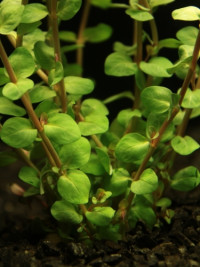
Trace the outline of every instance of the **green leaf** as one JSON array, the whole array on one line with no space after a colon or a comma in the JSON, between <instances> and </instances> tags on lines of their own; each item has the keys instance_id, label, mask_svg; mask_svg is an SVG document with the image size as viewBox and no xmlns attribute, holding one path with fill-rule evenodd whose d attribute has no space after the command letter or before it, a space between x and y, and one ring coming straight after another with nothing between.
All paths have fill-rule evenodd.
<instances>
[{"instance_id":1,"label":"green leaf","mask_svg":"<svg viewBox=\"0 0 200 267\"><path fill-rule=\"evenodd\" d=\"M6 35L8 34L16 28L19 24L21 20L22 14L24 10L24 6L22 4L21 6L21 1L13 0L9 0L5 1L5 0L0 3L0 34Z\"/></svg>"},{"instance_id":2,"label":"green leaf","mask_svg":"<svg viewBox=\"0 0 200 267\"><path fill-rule=\"evenodd\" d=\"M16 117L17 118L11 118L6 121L3 125L1 132L1 137L2 141L14 148L23 148L32 144L34 141L37 135L37 130L32 128L31 122L28 119Z\"/></svg>"},{"instance_id":3,"label":"green leaf","mask_svg":"<svg viewBox=\"0 0 200 267\"><path fill-rule=\"evenodd\" d=\"M112 34L112 27L108 25L103 23L99 23L97 26L91 27L86 28L83 33L84 37L87 42L96 43L104 41L108 39L109 39Z\"/></svg>"},{"instance_id":4,"label":"green leaf","mask_svg":"<svg viewBox=\"0 0 200 267\"><path fill-rule=\"evenodd\" d=\"M105 147L101 148L97 147L95 149L99 159L106 172L111 175L112 173L112 167L110 161L110 159L108 154L107 149L103 148Z\"/></svg>"},{"instance_id":5,"label":"green leaf","mask_svg":"<svg viewBox=\"0 0 200 267\"><path fill-rule=\"evenodd\" d=\"M108 190L112 192L112 196L114 197L122 194L125 193L128 187L129 182L131 179L130 175L129 175L128 171L122 168L118 168L120 169L114 169L112 176L109 180L107 178L106 181L106 190Z\"/></svg>"},{"instance_id":6,"label":"green leaf","mask_svg":"<svg viewBox=\"0 0 200 267\"><path fill-rule=\"evenodd\" d=\"M82 2L81 0L60 0L58 3L58 14L57 12L58 17L62 20L69 20L74 17L79 10L81 6Z\"/></svg>"},{"instance_id":7,"label":"green leaf","mask_svg":"<svg viewBox=\"0 0 200 267\"><path fill-rule=\"evenodd\" d=\"M21 180L28 184L32 185L34 187L39 188L40 186L40 181L38 177L38 174L36 170L30 167L26 166L25 166L21 168L19 173L18 175Z\"/></svg>"},{"instance_id":8,"label":"green leaf","mask_svg":"<svg viewBox=\"0 0 200 267\"><path fill-rule=\"evenodd\" d=\"M68 76L64 78L65 88L67 93L78 95L83 95L88 94L92 92L94 88L94 82L91 80L87 78L78 77L74 76Z\"/></svg>"},{"instance_id":9,"label":"green leaf","mask_svg":"<svg viewBox=\"0 0 200 267\"><path fill-rule=\"evenodd\" d=\"M16 154L17 153L15 153L12 151L1 151L0 154L0 167L2 167L10 165L15 162L16 162L18 158Z\"/></svg>"},{"instance_id":10,"label":"green leaf","mask_svg":"<svg viewBox=\"0 0 200 267\"><path fill-rule=\"evenodd\" d=\"M50 72L48 76L48 82L50 86L52 86L58 83L62 80L64 76L64 72L62 63L59 61L58 60L55 64L54 68L50 70Z\"/></svg>"},{"instance_id":11,"label":"green leaf","mask_svg":"<svg viewBox=\"0 0 200 267\"><path fill-rule=\"evenodd\" d=\"M34 84L33 81L27 78L28 79L24 79L20 78L22 79L18 79L16 84L11 82L6 84L3 88L2 92L4 96L11 100L17 100L21 98L23 94L27 92L29 89L33 88Z\"/></svg>"},{"instance_id":12,"label":"green leaf","mask_svg":"<svg viewBox=\"0 0 200 267\"><path fill-rule=\"evenodd\" d=\"M152 169L148 168L149 169L144 170L140 177L140 179L136 181L133 181L131 185L131 191L136 194L141 195L139 194L145 195L143 194L148 194L152 193L157 189L158 185L158 178L156 174Z\"/></svg>"},{"instance_id":13,"label":"green leaf","mask_svg":"<svg viewBox=\"0 0 200 267\"><path fill-rule=\"evenodd\" d=\"M78 125L80 129L81 133L83 136L87 136L96 134L100 134L106 132L108 129L109 125L109 121L107 117L103 115L95 115L91 114L84 117L84 121L79 122Z\"/></svg>"},{"instance_id":14,"label":"green leaf","mask_svg":"<svg viewBox=\"0 0 200 267\"><path fill-rule=\"evenodd\" d=\"M136 45L129 46L122 44L124 43L119 42L115 42L114 45L113 49L116 53L117 52L123 53L130 56L134 54L136 50Z\"/></svg>"},{"instance_id":15,"label":"green leaf","mask_svg":"<svg viewBox=\"0 0 200 267\"><path fill-rule=\"evenodd\" d=\"M176 152L181 155L188 155L195 151L195 150L199 149L200 146L199 145L192 137L188 136L180 137L182 136L175 136L171 141L171 145L175 152Z\"/></svg>"},{"instance_id":16,"label":"green leaf","mask_svg":"<svg viewBox=\"0 0 200 267\"><path fill-rule=\"evenodd\" d=\"M157 138L159 134L159 131L162 125L166 119L167 115L168 114L160 114L159 117L157 113L150 113L148 117L147 118L146 130L146 134L148 138L153 139ZM161 138L161 142L167 142L171 140L174 136L174 125L175 124L171 123L170 124L167 128L163 134Z\"/></svg>"},{"instance_id":17,"label":"green leaf","mask_svg":"<svg viewBox=\"0 0 200 267\"><path fill-rule=\"evenodd\" d=\"M133 19L137 21L148 21L153 19L153 18L152 14L148 12L143 10L138 10L128 9L124 12L128 15Z\"/></svg>"},{"instance_id":18,"label":"green leaf","mask_svg":"<svg viewBox=\"0 0 200 267\"><path fill-rule=\"evenodd\" d=\"M0 114L10 115L15 116L22 116L26 114L26 113L25 109L15 104L11 101L8 99L4 97L0 97Z\"/></svg>"},{"instance_id":19,"label":"green leaf","mask_svg":"<svg viewBox=\"0 0 200 267\"><path fill-rule=\"evenodd\" d=\"M63 41L70 42L76 42L77 38L76 33L71 31L59 31L59 39Z\"/></svg>"},{"instance_id":20,"label":"green leaf","mask_svg":"<svg viewBox=\"0 0 200 267\"><path fill-rule=\"evenodd\" d=\"M99 226L104 226L109 225L111 221L114 216L115 212L111 207L96 207L92 210L94 211L87 211L85 214L86 218L93 224Z\"/></svg>"},{"instance_id":21,"label":"green leaf","mask_svg":"<svg viewBox=\"0 0 200 267\"><path fill-rule=\"evenodd\" d=\"M145 137L140 134L136 133L131 133L124 136L123 136L119 142L116 147L115 152L117 159L123 162L131 163L140 164L145 156L149 148L149 143L146 137Z\"/></svg>"},{"instance_id":22,"label":"green leaf","mask_svg":"<svg viewBox=\"0 0 200 267\"><path fill-rule=\"evenodd\" d=\"M112 0L100 0L102 1L96 0L91 0L91 4L97 7L105 9L109 7L110 7L110 6L112 2Z\"/></svg>"},{"instance_id":23,"label":"green leaf","mask_svg":"<svg viewBox=\"0 0 200 267\"><path fill-rule=\"evenodd\" d=\"M117 120L123 127L127 127L130 121L133 117L141 117L141 112L137 109L124 109L119 112L117 116Z\"/></svg>"},{"instance_id":24,"label":"green leaf","mask_svg":"<svg viewBox=\"0 0 200 267\"><path fill-rule=\"evenodd\" d=\"M132 208L132 212L136 215L137 219L141 221L147 225L147 226L151 228L155 225L156 221L156 215L153 209L150 207L142 205L137 205Z\"/></svg>"},{"instance_id":25,"label":"green leaf","mask_svg":"<svg viewBox=\"0 0 200 267\"><path fill-rule=\"evenodd\" d=\"M59 151L59 156L63 164L69 169L78 168L84 165L88 162L90 157L91 147L89 141L85 138L81 137L80 139L72 143L63 145Z\"/></svg>"},{"instance_id":26,"label":"green leaf","mask_svg":"<svg viewBox=\"0 0 200 267\"><path fill-rule=\"evenodd\" d=\"M191 21L200 20L200 9L198 7L192 6L188 6L186 7L180 8L173 11L172 14L173 19L176 20Z\"/></svg>"},{"instance_id":27,"label":"green leaf","mask_svg":"<svg viewBox=\"0 0 200 267\"><path fill-rule=\"evenodd\" d=\"M34 4L29 4L25 5L23 15L22 13L21 23L33 23L39 21L44 18L48 15L48 11L45 5L37 3L32 3Z\"/></svg>"},{"instance_id":28,"label":"green leaf","mask_svg":"<svg viewBox=\"0 0 200 267\"><path fill-rule=\"evenodd\" d=\"M31 76L35 70L35 63L33 58L29 51L25 48L23 47L19 47L14 50L14 51L9 57L10 64L11 64L16 75L18 79L21 78L25 78ZM20 61L20 65L19 63Z\"/></svg>"},{"instance_id":29,"label":"green leaf","mask_svg":"<svg viewBox=\"0 0 200 267\"><path fill-rule=\"evenodd\" d=\"M188 27L185 27L180 30L176 33L176 37L184 44L187 45L194 46L194 44L195 44L198 33L198 29L196 27L190 26L186 26Z\"/></svg>"},{"instance_id":30,"label":"green leaf","mask_svg":"<svg viewBox=\"0 0 200 267\"><path fill-rule=\"evenodd\" d=\"M109 112L106 106L100 100L92 98L91 98L83 101L81 107L81 111L83 115L83 116L94 115L108 115L109 113Z\"/></svg>"},{"instance_id":31,"label":"green leaf","mask_svg":"<svg viewBox=\"0 0 200 267\"><path fill-rule=\"evenodd\" d=\"M130 76L135 74L137 70L137 64L133 62L133 61L130 56L127 55L123 53L118 52L114 52L107 57L105 61L105 73L108 75L120 77L123 76Z\"/></svg>"},{"instance_id":32,"label":"green leaf","mask_svg":"<svg viewBox=\"0 0 200 267\"><path fill-rule=\"evenodd\" d=\"M159 41L158 46L159 49L166 48L178 48L180 46L181 42L178 40L173 38L165 38L167 39L163 39ZM176 37L179 39L178 36Z\"/></svg>"},{"instance_id":33,"label":"green leaf","mask_svg":"<svg viewBox=\"0 0 200 267\"><path fill-rule=\"evenodd\" d=\"M4 68L0 68L0 85L4 85L6 83L10 81L10 79L6 76L5 71L5 69Z\"/></svg>"},{"instance_id":34,"label":"green leaf","mask_svg":"<svg viewBox=\"0 0 200 267\"><path fill-rule=\"evenodd\" d=\"M180 191L184 191L184 192L192 190L200 184L200 176L199 172L197 168L193 166L189 166L183 169L182 169L175 174L171 182L171 187L176 190Z\"/></svg>"},{"instance_id":35,"label":"green leaf","mask_svg":"<svg viewBox=\"0 0 200 267\"><path fill-rule=\"evenodd\" d=\"M143 90L146 86L146 79L144 74L139 68L136 72L135 77L136 84L140 90Z\"/></svg>"},{"instance_id":36,"label":"green leaf","mask_svg":"<svg viewBox=\"0 0 200 267\"><path fill-rule=\"evenodd\" d=\"M55 103L53 99L47 99L42 102L36 107L35 112L38 117L40 117L42 113L46 113L48 114L52 113L56 113L56 114L61 111L60 107Z\"/></svg>"},{"instance_id":37,"label":"green leaf","mask_svg":"<svg viewBox=\"0 0 200 267\"><path fill-rule=\"evenodd\" d=\"M173 66L173 64L167 58L163 57L153 57L153 58L148 61L150 62L146 62L142 61L140 64L140 69L147 74L156 77L169 77L172 75L166 70L169 68Z\"/></svg>"},{"instance_id":38,"label":"green leaf","mask_svg":"<svg viewBox=\"0 0 200 267\"><path fill-rule=\"evenodd\" d=\"M51 208L51 213L52 215L57 221L62 222L70 223L74 224L78 224L82 222L83 218L83 216L77 212L77 210L75 207L75 206L64 200L59 200L54 203Z\"/></svg>"},{"instance_id":39,"label":"green leaf","mask_svg":"<svg viewBox=\"0 0 200 267\"><path fill-rule=\"evenodd\" d=\"M29 92L29 95L32 103L38 103L43 101L44 100L55 97L56 96L56 92L48 87L47 86L37 85Z\"/></svg>"},{"instance_id":40,"label":"green leaf","mask_svg":"<svg viewBox=\"0 0 200 267\"><path fill-rule=\"evenodd\" d=\"M171 206L172 201L168 198L164 197L160 199L156 202L156 206L159 207L166 209L167 208L170 206Z\"/></svg>"},{"instance_id":41,"label":"green leaf","mask_svg":"<svg viewBox=\"0 0 200 267\"><path fill-rule=\"evenodd\" d=\"M103 175L105 172L105 170L96 154L91 154L90 158L86 165L85 165L80 168L83 172L97 176Z\"/></svg>"},{"instance_id":42,"label":"green leaf","mask_svg":"<svg viewBox=\"0 0 200 267\"><path fill-rule=\"evenodd\" d=\"M39 41L44 42L46 37L46 36L45 32L44 32L38 28L33 31L23 36L23 46L33 53L34 45Z\"/></svg>"},{"instance_id":43,"label":"green leaf","mask_svg":"<svg viewBox=\"0 0 200 267\"><path fill-rule=\"evenodd\" d=\"M58 191L62 198L69 202L73 204L84 204L88 203L89 196L90 190L91 184L90 186L90 181L86 174L79 170L69 170L66 176L61 176L58 181L57 184Z\"/></svg>"},{"instance_id":44,"label":"green leaf","mask_svg":"<svg viewBox=\"0 0 200 267\"><path fill-rule=\"evenodd\" d=\"M153 8L157 6L162 5L168 4L175 1L176 0L150 0L150 4L151 8Z\"/></svg>"},{"instance_id":45,"label":"green leaf","mask_svg":"<svg viewBox=\"0 0 200 267\"><path fill-rule=\"evenodd\" d=\"M151 86L144 89L141 94L141 98L142 104L147 114L153 112L158 114L163 113L169 110L171 103L172 93L168 88L160 86Z\"/></svg>"},{"instance_id":46,"label":"green leaf","mask_svg":"<svg viewBox=\"0 0 200 267\"><path fill-rule=\"evenodd\" d=\"M187 108L192 108L190 109L196 108L200 106L200 89L197 89L193 91L192 90L188 88L185 95L182 103L182 107Z\"/></svg>"},{"instance_id":47,"label":"green leaf","mask_svg":"<svg viewBox=\"0 0 200 267\"><path fill-rule=\"evenodd\" d=\"M26 35L24 34L30 33L37 29L41 24L41 22L39 21L32 23L20 23L20 24L17 28L17 34L22 35ZM24 41L23 44L24 46Z\"/></svg>"},{"instance_id":48,"label":"green leaf","mask_svg":"<svg viewBox=\"0 0 200 267\"><path fill-rule=\"evenodd\" d=\"M55 114L53 113L49 115L47 123L47 124L44 125L44 130L47 136L54 142L58 144L66 144L71 143L79 139L81 136L79 128L75 121L69 115L62 113Z\"/></svg>"},{"instance_id":49,"label":"green leaf","mask_svg":"<svg viewBox=\"0 0 200 267\"><path fill-rule=\"evenodd\" d=\"M55 67L54 51L53 47L48 46L45 42L41 41L39 41L35 43L34 48L34 53L36 58L38 62L42 68L49 71Z\"/></svg>"}]
</instances>

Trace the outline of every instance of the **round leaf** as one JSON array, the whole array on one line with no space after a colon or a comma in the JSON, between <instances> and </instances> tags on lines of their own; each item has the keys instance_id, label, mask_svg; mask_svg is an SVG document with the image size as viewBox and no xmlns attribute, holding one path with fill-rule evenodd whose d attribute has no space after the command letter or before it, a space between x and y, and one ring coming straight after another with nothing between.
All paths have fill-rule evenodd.
<instances>
[{"instance_id":1,"label":"round leaf","mask_svg":"<svg viewBox=\"0 0 200 267\"><path fill-rule=\"evenodd\" d=\"M75 206L64 200L59 200L54 203L51 208L51 213L54 218L59 221L62 222L70 223L75 224L79 224L83 220L83 216L77 212Z\"/></svg>"},{"instance_id":2,"label":"round leaf","mask_svg":"<svg viewBox=\"0 0 200 267\"><path fill-rule=\"evenodd\" d=\"M68 144L62 146L59 152L59 155L62 162L68 168L78 168L85 164L89 161L91 148L89 141L85 138L81 137L80 139L72 143Z\"/></svg>"},{"instance_id":3,"label":"round leaf","mask_svg":"<svg viewBox=\"0 0 200 267\"><path fill-rule=\"evenodd\" d=\"M118 160L125 162L130 163L140 164L141 163L149 148L149 142L146 137L142 136L141 134L135 133L130 133L121 138L121 139L117 145L115 151L116 156Z\"/></svg>"},{"instance_id":4,"label":"round leaf","mask_svg":"<svg viewBox=\"0 0 200 267\"><path fill-rule=\"evenodd\" d=\"M197 89L193 91L192 90L188 88L185 95L182 103L182 107L187 108L192 108L190 109L196 108L200 106L200 89Z\"/></svg>"},{"instance_id":5,"label":"round leaf","mask_svg":"<svg viewBox=\"0 0 200 267\"><path fill-rule=\"evenodd\" d=\"M44 125L44 129L47 136L54 142L58 144L66 144L71 143L77 140L81 137L81 134L78 126L74 120L69 115L62 113L54 114L54 113L49 115L48 119L47 124Z\"/></svg>"},{"instance_id":6,"label":"round leaf","mask_svg":"<svg viewBox=\"0 0 200 267\"><path fill-rule=\"evenodd\" d=\"M182 169L175 174L172 180L171 185L172 188L179 191L184 191L184 192L192 190L200 184L200 176L199 172L197 168L193 166L190 166L183 169Z\"/></svg>"},{"instance_id":7,"label":"round leaf","mask_svg":"<svg viewBox=\"0 0 200 267\"><path fill-rule=\"evenodd\" d=\"M127 14L133 19L139 21L148 21L153 19L153 18L152 14L148 12L143 10L139 10L128 9L126 10L126 14Z\"/></svg>"},{"instance_id":8,"label":"round leaf","mask_svg":"<svg viewBox=\"0 0 200 267\"><path fill-rule=\"evenodd\" d=\"M32 3L34 4L29 4L25 5L24 11L21 19L21 23L33 23L38 21L44 18L48 15L48 11L45 5L37 3Z\"/></svg>"},{"instance_id":9,"label":"round leaf","mask_svg":"<svg viewBox=\"0 0 200 267\"><path fill-rule=\"evenodd\" d=\"M26 183L31 185L37 188L39 188L40 184L40 179L39 181L38 175L36 170L30 167L26 166L25 166L21 168L19 173L18 175L20 179Z\"/></svg>"},{"instance_id":10,"label":"round leaf","mask_svg":"<svg viewBox=\"0 0 200 267\"><path fill-rule=\"evenodd\" d=\"M10 115L15 116L22 116L26 114L26 113L25 109L19 106L18 106L8 99L4 97L0 97L0 114Z\"/></svg>"},{"instance_id":11,"label":"round leaf","mask_svg":"<svg viewBox=\"0 0 200 267\"><path fill-rule=\"evenodd\" d=\"M34 86L34 84L32 80L28 79L18 79L17 83L16 84L12 83L11 82L6 84L3 88L3 90L2 92L4 96L11 100L16 100L22 97L22 95Z\"/></svg>"},{"instance_id":12,"label":"round leaf","mask_svg":"<svg viewBox=\"0 0 200 267\"><path fill-rule=\"evenodd\" d=\"M84 121L79 122L78 125L80 129L82 135L86 136L103 133L107 131L109 126L109 122L107 117L106 116L98 115L91 115L93 114L86 116L84 119Z\"/></svg>"},{"instance_id":13,"label":"round leaf","mask_svg":"<svg viewBox=\"0 0 200 267\"><path fill-rule=\"evenodd\" d=\"M192 137L188 136L183 137L179 136L175 136L171 141L172 149L173 147L174 151L181 155L188 155L195 151L195 150L199 149L200 146L199 145Z\"/></svg>"},{"instance_id":14,"label":"round leaf","mask_svg":"<svg viewBox=\"0 0 200 267\"><path fill-rule=\"evenodd\" d=\"M81 107L81 111L83 115L83 116L92 115L108 115L109 113L108 109L107 108L101 101L97 99L91 98L92 99L87 99L83 101Z\"/></svg>"},{"instance_id":15,"label":"round leaf","mask_svg":"<svg viewBox=\"0 0 200 267\"><path fill-rule=\"evenodd\" d=\"M31 122L28 119L16 117L17 118L11 118L6 121L3 125L1 132L1 138L4 142L12 147L17 148L23 148L32 144L34 141L37 135L37 130L32 128Z\"/></svg>"},{"instance_id":16,"label":"round leaf","mask_svg":"<svg viewBox=\"0 0 200 267\"><path fill-rule=\"evenodd\" d=\"M111 221L114 216L115 212L111 207L95 207L92 212L88 211L87 211L85 215L88 220L95 225L100 226L104 226L109 225Z\"/></svg>"},{"instance_id":17,"label":"round leaf","mask_svg":"<svg viewBox=\"0 0 200 267\"><path fill-rule=\"evenodd\" d=\"M62 20L68 20L75 16L75 15L79 10L81 6L82 2L82 0L60 0L58 3L58 14L57 12L58 17Z\"/></svg>"},{"instance_id":18,"label":"round leaf","mask_svg":"<svg viewBox=\"0 0 200 267\"><path fill-rule=\"evenodd\" d=\"M56 96L56 92L48 87L46 86L35 86L29 93L30 98L32 103L36 103L41 102L44 100L55 97Z\"/></svg>"},{"instance_id":19,"label":"round leaf","mask_svg":"<svg viewBox=\"0 0 200 267\"><path fill-rule=\"evenodd\" d=\"M178 31L176 35L179 40L184 44L187 45L194 46L198 33L198 29L192 26L188 26L186 27L185 27Z\"/></svg>"},{"instance_id":20,"label":"round leaf","mask_svg":"<svg viewBox=\"0 0 200 267\"><path fill-rule=\"evenodd\" d=\"M200 20L200 9L198 7L192 6L189 6L181 8L175 10L172 12L172 16L174 20L178 20L191 21Z\"/></svg>"},{"instance_id":21,"label":"round leaf","mask_svg":"<svg viewBox=\"0 0 200 267\"><path fill-rule=\"evenodd\" d=\"M83 204L88 203L90 189L91 185L90 186L90 181L86 174L78 170L72 170L68 172L66 176L61 176L58 181L57 184L58 191L62 198L69 202L73 204Z\"/></svg>"},{"instance_id":22,"label":"round leaf","mask_svg":"<svg viewBox=\"0 0 200 267\"><path fill-rule=\"evenodd\" d=\"M156 77L169 77L173 74L171 74L166 70L169 68L173 66L173 64L167 58L161 57L155 57L151 59L150 58L149 62L144 62L143 60L140 64L140 69L147 74Z\"/></svg>"},{"instance_id":23,"label":"round leaf","mask_svg":"<svg viewBox=\"0 0 200 267\"><path fill-rule=\"evenodd\" d=\"M140 195L141 194L149 194L153 192L157 189L158 185L158 178L156 174L152 169L148 168L149 169L144 170L140 177L140 179L136 181L133 181L131 185L131 191L136 194Z\"/></svg>"},{"instance_id":24,"label":"round leaf","mask_svg":"<svg viewBox=\"0 0 200 267\"><path fill-rule=\"evenodd\" d=\"M130 56L127 56L126 54L118 52L114 52L107 57L105 63L105 73L108 75L121 77L122 76L130 76L135 74L137 70L137 64L133 62L133 61Z\"/></svg>"},{"instance_id":25,"label":"round leaf","mask_svg":"<svg viewBox=\"0 0 200 267\"><path fill-rule=\"evenodd\" d=\"M41 41L39 41L35 43L34 48L34 53L37 60L41 67L46 70L50 70L49 71L55 67L54 51L53 47L48 46L45 42Z\"/></svg>"},{"instance_id":26,"label":"round leaf","mask_svg":"<svg viewBox=\"0 0 200 267\"><path fill-rule=\"evenodd\" d=\"M6 34L8 34L16 28L19 24L20 23L22 14L24 10L24 6L21 3L21 1L13 0L9 0L5 1L5 0L0 3L0 34L8 35Z\"/></svg>"},{"instance_id":27,"label":"round leaf","mask_svg":"<svg viewBox=\"0 0 200 267\"><path fill-rule=\"evenodd\" d=\"M35 63L33 58L29 51L25 48L23 47L19 47L14 50L14 52L9 56L9 60L11 64L18 79L20 78L24 78L28 77L32 75L35 69Z\"/></svg>"},{"instance_id":28,"label":"round leaf","mask_svg":"<svg viewBox=\"0 0 200 267\"><path fill-rule=\"evenodd\" d=\"M119 169L115 169L113 172L113 174L109 181L107 181L106 188L108 190L112 192L112 197L117 196L123 193L125 193L128 187L128 184L131 179L129 174L127 170L121 168Z\"/></svg>"},{"instance_id":29,"label":"round leaf","mask_svg":"<svg viewBox=\"0 0 200 267\"><path fill-rule=\"evenodd\" d=\"M142 91L141 98L142 104L147 114L152 112L160 114L161 113L163 113L169 110L171 103L171 99L172 93L168 88L160 86L151 86L146 88Z\"/></svg>"},{"instance_id":30,"label":"round leaf","mask_svg":"<svg viewBox=\"0 0 200 267\"><path fill-rule=\"evenodd\" d=\"M97 26L91 27L85 29L83 34L86 41L90 42L95 43L101 42L106 40L110 37L112 33L112 29L111 26L108 25L103 23L99 23Z\"/></svg>"},{"instance_id":31,"label":"round leaf","mask_svg":"<svg viewBox=\"0 0 200 267\"><path fill-rule=\"evenodd\" d=\"M73 76L69 76L64 78L65 86L66 91L71 94L78 95L83 95L88 94L92 92L94 88L94 84L92 80L85 78Z\"/></svg>"},{"instance_id":32,"label":"round leaf","mask_svg":"<svg viewBox=\"0 0 200 267\"><path fill-rule=\"evenodd\" d=\"M150 0L150 4L151 8L161 5L163 5L176 1L174 0Z\"/></svg>"}]
</instances>

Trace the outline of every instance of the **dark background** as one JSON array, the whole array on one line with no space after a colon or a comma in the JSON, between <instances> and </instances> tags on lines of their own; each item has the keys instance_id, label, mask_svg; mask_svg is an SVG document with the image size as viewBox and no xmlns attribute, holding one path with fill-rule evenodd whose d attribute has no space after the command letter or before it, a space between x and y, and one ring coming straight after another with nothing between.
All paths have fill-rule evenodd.
<instances>
[{"instance_id":1,"label":"dark background","mask_svg":"<svg viewBox=\"0 0 200 267\"><path fill-rule=\"evenodd\" d=\"M97 44L86 43L84 53L84 76L92 78L96 81L95 91L90 95L103 100L109 96L127 90L133 91L133 77L117 77L107 76L104 72L104 62L106 57L113 52L113 44L115 41L119 41L127 45L132 45L133 20L129 16L125 14L125 9L110 9L104 10L92 6L89 18L88 26L94 26L101 22L109 24L113 27L113 33L110 39L104 42ZM198 22L189 22L173 20L171 16L171 13L174 9L192 5L200 7L200 0L176 0L176 1L167 5L159 6L157 10L154 14L158 29L159 39L170 38L175 38L178 30L186 26L190 25L198 27ZM111 115L109 115L113 118L121 108L131 107L132 103L126 99L122 99L120 100L108 105ZM77 32L80 20L81 11L70 21L65 22L61 24L61 29L70 30L74 30ZM168 79L164 79L163 85L175 91L181 86L182 81L175 77ZM178 57L177 49L163 49L159 55L168 57L174 63ZM148 33L148 22L144 22L144 27ZM128 1L123 0L119 1L114 1L112 2L124 3L128 3Z\"/></svg>"}]
</instances>

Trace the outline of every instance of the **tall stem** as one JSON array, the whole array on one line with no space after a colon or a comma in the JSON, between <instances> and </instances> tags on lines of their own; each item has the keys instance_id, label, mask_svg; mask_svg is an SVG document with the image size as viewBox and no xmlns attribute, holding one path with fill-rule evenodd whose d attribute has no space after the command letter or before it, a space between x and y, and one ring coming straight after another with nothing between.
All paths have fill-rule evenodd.
<instances>
[{"instance_id":1,"label":"tall stem","mask_svg":"<svg viewBox=\"0 0 200 267\"><path fill-rule=\"evenodd\" d=\"M57 0L51 0L50 14L51 18L52 35L53 41L54 51L55 57L55 61L58 61L62 63L61 54L60 44L59 35L58 25L57 8ZM65 90L64 79L62 79L57 85L59 89L59 96L63 113L66 113L67 109L67 99Z\"/></svg>"},{"instance_id":2,"label":"tall stem","mask_svg":"<svg viewBox=\"0 0 200 267\"><path fill-rule=\"evenodd\" d=\"M83 64L83 46L85 41L84 38L83 33L86 27L89 15L90 9L90 0L85 0L82 16L78 33L77 44L78 45L80 45L77 50L77 54L76 56L77 62L82 68Z\"/></svg>"},{"instance_id":3,"label":"tall stem","mask_svg":"<svg viewBox=\"0 0 200 267\"><path fill-rule=\"evenodd\" d=\"M61 166L61 162L53 146L46 135L45 136L44 130L35 112L29 99L28 93L25 93L21 98L21 100L23 103L32 122L36 128L43 141L47 147L53 158L55 162L57 167L60 168ZM8 74L11 82L16 84L17 82L17 78L13 69L8 59L7 55L0 39L0 56L2 60L4 67L5 67Z\"/></svg>"}]
</instances>

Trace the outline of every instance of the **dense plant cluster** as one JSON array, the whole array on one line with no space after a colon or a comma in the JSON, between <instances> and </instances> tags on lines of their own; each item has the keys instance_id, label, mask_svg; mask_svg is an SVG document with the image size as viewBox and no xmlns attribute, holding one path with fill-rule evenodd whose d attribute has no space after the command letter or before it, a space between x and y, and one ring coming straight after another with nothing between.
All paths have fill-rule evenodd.
<instances>
[{"instance_id":1,"label":"dense plant cluster","mask_svg":"<svg viewBox=\"0 0 200 267\"><path fill-rule=\"evenodd\" d=\"M131 0L126 3L117 3L113 0L84 0L81 12L82 0L48 0L36 3L26 0L3 0L0 4L0 35L8 38L13 47L12 53L8 56L1 41L0 44L0 56L3 64L0 70L0 86L1 140L12 149L0 152L1 166L8 165L20 158L26 163L19 172L19 178L30 186L23 193L24 197L40 195L44 198L52 215L57 223L57 228L62 237L109 239L117 241L125 237L126 232L134 228L138 221L142 221L150 228L161 225L164 219L169 224L175 212L170 207L171 201L165 194L165 190L170 187L175 190L188 191L198 186L200 182L199 170L192 165L173 173L172 168L177 153L186 156L199 149L199 144L191 137L184 134L189 119L200 115L200 77L197 63L200 45L200 36L198 28L191 26L184 27L177 32L176 37L159 40L154 13L159 10L159 6L171 3L174 0ZM105 60L105 74L117 77L134 76L134 87L132 91L125 90L103 101L89 97L94 88L94 81L82 75L84 46L86 42L97 43L107 40L112 34L112 27L102 22L95 26L87 25L90 11L96 8L106 9L119 8L134 22L133 44L129 45L116 41L113 46L113 51ZM132 108L121 110L113 121L109 123L108 116L109 112L106 104L127 96L132 102ZM172 11L172 19L191 21L200 19L200 10L196 7L190 6ZM80 16L80 27L77 33L67 30L59 31L60 24L76 16ZM174 75L183 80L182 88L167 88L162 85L163 79L168 79ZM159 55L162 48L178 50L179 60L172 62L167 58ZM76 53L76 62L68 62L69 53ZM145 32L142 27L149 23L150 32ZM16 192L15 185L12 190Z\"/></svg>"}]
</instances>

